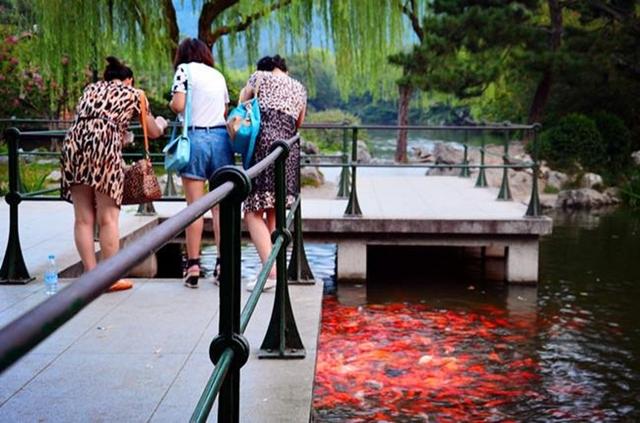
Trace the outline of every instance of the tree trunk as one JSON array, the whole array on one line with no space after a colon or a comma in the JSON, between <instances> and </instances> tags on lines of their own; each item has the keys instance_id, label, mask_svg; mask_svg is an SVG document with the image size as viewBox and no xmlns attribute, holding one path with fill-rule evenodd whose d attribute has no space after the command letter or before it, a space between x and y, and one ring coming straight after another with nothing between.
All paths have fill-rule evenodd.
<instances>
[{"instance_id":1,"label":"tree trunk","mask_svg":"<svg viewBox=\"0 0 640 423\"><path fill-rule=\"evenodd\" d=\"M179 30L177 22L177 18L176 13L172 0L164 0L165 15L166 17L169 34L169 37L172 43L170 52L172 61L175 56L176 51L179 43Z\"/></svg>"},{"instance_id":2,"label":"tree trunk","mask_svg":"<svg viewBox=\"0 0 640 423\"><path fill-rule=\"evenodd\" d=\"M408 125L409 109L409 105L412 92L411 86L407 85L399 85L398 119L398 125L401 126ZM395 162L407 162L407 140L408 130L399 128L395 154Z\"/></svg>"},{"instance_id":3,"label":"tree trunk","mask_svg":"<svg viewBox=\"0 0 640 423\"><path fill-rule=\"evenodd\" d=\"M554 78L554 59L552 54L552 59L547 65L540 80L536 89L534 97L531 104L528 121L531 124L539 122L543 118L544 111L549 99ZM551 32L549 40L549 49L552 53L556 53L559 49L561 45L563 32L563 26L562 7L559 3L559 0L548 0L551 25Z\"/></svg>"}]
</instances>

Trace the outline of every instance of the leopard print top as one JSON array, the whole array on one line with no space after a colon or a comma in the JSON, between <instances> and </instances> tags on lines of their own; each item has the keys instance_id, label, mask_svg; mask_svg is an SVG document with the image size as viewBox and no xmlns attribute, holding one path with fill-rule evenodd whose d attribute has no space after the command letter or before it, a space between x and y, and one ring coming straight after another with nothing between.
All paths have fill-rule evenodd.
<instances>
[{"instance_id":1,"label":"leopard print top","mask_svg":"<svg viewBox=\"0 0 640 423\"><path fill-rule=\"evenodd\" d=\"M269 154L271 146L276 140L286 140L294 136L297 131L296 123L299 116L306 105L307 97L306 90L301 83L286 75L275 75L270 72L259 71L254 73L247 83L255 89L258 85L258 96L261 116L260 131L257 138L254 153L254 163L262 160ZM245 212L254 212L275 207L275 184L274 165L271 165L252 181L252 191L244 202L243 208ZM297 142L292 147L286 162L286 170L287 194L286 203L288 207L292 204L299 189L298 177L300 162L300 146Z\"/></svg>"},{"instance_id":2,"label":"leopard print top","mask_svg":"<svg viewBox=\"0 0 640 423\"><path fill-rule=\"evenodd\" d=\"M76 109L76 119L70 128L62 145L61 158L62 177L61 182L61 197L71 203L70 186L78 184L87 185L112 198L118 206L121 205L124 174L122 163L122 146L129 122L140 113L140 91L119 81L99 81L86 87Z\"/></svg>"}]
</instances>

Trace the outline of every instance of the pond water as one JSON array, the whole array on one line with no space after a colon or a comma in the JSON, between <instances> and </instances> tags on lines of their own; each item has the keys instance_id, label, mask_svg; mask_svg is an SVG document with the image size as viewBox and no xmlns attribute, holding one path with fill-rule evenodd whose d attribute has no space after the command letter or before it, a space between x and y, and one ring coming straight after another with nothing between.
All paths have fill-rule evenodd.
<instances>
[{"instance_id":1,"label":"pond water","mask_svg":"<svg viewBox=\"0 0 640 423\"><path fill-rule=\"evenodd\" d=\"M541 241L541 277L539 287L513 287L477 275L491 275L490 264L484 266L458 250L400 251L400 258L387 251L372 251L369 264L376 266L364 297L344 289L325 296L314 397L315 418L320 422L399 421L640 421L640 269L640 217L621 210L601 216L591 214L555 215L554 233ZM414 270L396 271L412 261Z\"/></svg>"},{"instance_id":2,"label":"pond water","mask_svg":"<svg viewBox=\"0 0 640 423\"><path fill-rule=\"evenodd\" d=\"M307 252L314 275L326 283L314 395L314 415L317 422L535 421L582 422L640 421L640 215L621 210L600 214L554 214L554 233L541 240L539 286L535 287L508 286L498 281L504 262L483 262L461 249L405 249L395 251L371 249L369 254L370 278L366 286L335 286L335 245L306 244ZM243 269L249 277L257 273L259 263L253 247L244 246ZM211 271L214 257L209 250L206 268Z\"/></svg>"}]
</instances>

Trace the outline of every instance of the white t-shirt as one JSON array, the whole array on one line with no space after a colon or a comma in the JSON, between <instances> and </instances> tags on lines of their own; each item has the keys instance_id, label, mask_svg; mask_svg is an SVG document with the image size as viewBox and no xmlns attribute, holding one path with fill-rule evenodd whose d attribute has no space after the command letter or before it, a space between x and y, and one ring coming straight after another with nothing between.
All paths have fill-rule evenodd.
<instances>
[{"instance_id":1,"label":"white t-shirt","mask_svg":"<svg viewBox=\"0 0 640 423\"><path fill-rule=\"evenodd\" d=\"M188 82L191 90L192 99L191 120L188 126L194 126L207 127L225 125L225 106L229 101L229 97L226 82L223 75L217 70L207 65L200 63L191 62L191 63L179 65L174 76L172 88L172 94L176 92L186 92L187 75L186 66L189 66L189 72L192 80Z\"/></svg>"}]
</instances>

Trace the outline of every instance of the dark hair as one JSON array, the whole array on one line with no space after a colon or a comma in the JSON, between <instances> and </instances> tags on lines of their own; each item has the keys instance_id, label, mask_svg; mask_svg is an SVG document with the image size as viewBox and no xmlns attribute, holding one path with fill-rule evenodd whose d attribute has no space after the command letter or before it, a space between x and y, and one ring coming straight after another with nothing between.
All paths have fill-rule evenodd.
<instances>
[{"instance_id":1,"label":"dark hair","mask_svg":"<svg viewBox=\"0 0 640 423\"><path fill-rule=\"evenodd\" d=\"M276 55L272 57L272 59L274 67L279 69L284 72L287 72L287 67L285 59L278 55Z\"/></svg>"},{"instance_id":2,"label":"dark hair","mask_svg":"<svg viewBox=\"0 0 640 423\"><path fill-rule=\"evenodd\" d=\"M257 70L260 71L271 71L274 69L275 65L274 65L272 57L268 56L266 56L262 58L257 62Z\"/></svg>"},{"instance_id":3,"label":"dark hair","mask_svg":"<svg viewBox=\"0 0 640 423\"><path fill-rule=\"evenodd\" d=\"M180 43L176 52L173 65L176 70L180 64L193 62L202 63L211 67L214 67L214 60L211 51L204 42L197 39L187 38Z\"/></svg>"},{"instance_id":4,"label":"dark hair","mask_svg":"<svg viewBox=\"0 0 640 423\"><path fill-rule=\"evenodd\" d=\"M266 56L260 59L257 63L257 71L271 71L275 68L277 68L284 72L287 72L286 60L278 55L276 55L272 57L270 56Z\"/></svg>"},{"instance_id":5,"label":"dark hair","mask_svg":"<svg viewBox=\"0 0 640 423\"><path fill-rule=\"evenodd\" d=\"M115 79L122 80L129 79L129 78L133 79L133 71L127 66L121 63L116 57L110 56L105 59L108 63L104 71L103 78L106 81L111 81Z\"/></svg>"}]
</instances>

